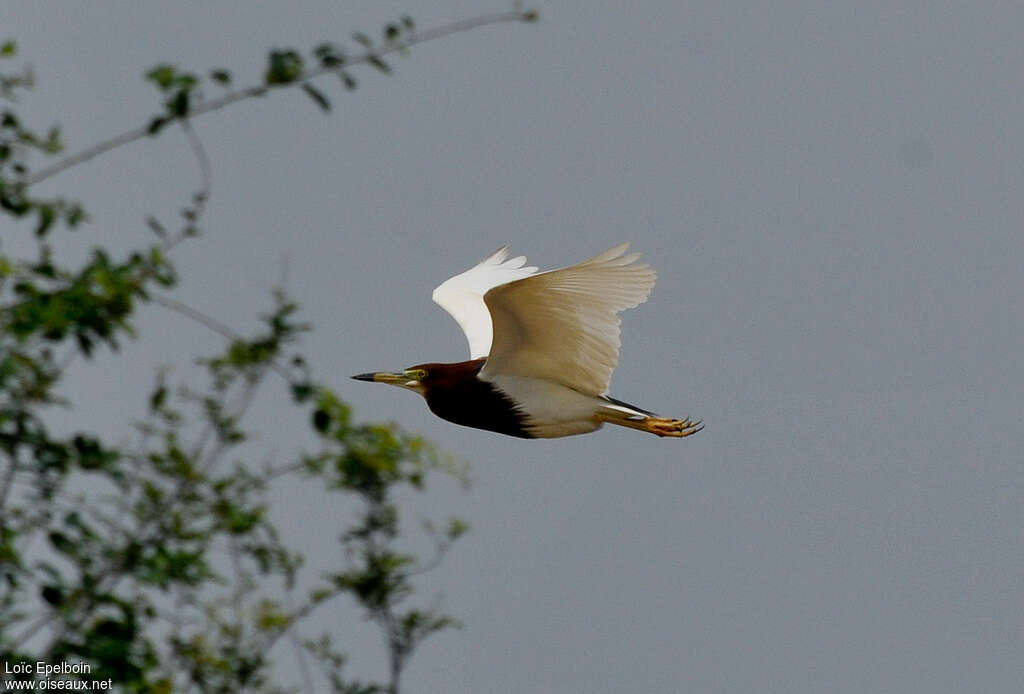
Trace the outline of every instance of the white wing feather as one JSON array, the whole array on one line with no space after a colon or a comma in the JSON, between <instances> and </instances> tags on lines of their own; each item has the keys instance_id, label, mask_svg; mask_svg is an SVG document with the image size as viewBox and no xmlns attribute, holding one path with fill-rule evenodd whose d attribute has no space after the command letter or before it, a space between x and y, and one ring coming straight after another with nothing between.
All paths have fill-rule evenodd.
<instances>
[{"instance_id":1,"label":"white wing feather","mask_svg":"<svg viewBox=\"0 0 1024 694\"><path fill-rule=\"evenodd\" d=\"M584 394L601 395L608 391L612 373L618 362L620 343L620 311L645 302L658 276L648 265L638 262L639 254L624 254L630 244L625 243L610 249L587 261L565 268L537 274L494 286L483 297L489 312L488 328L493 321L494 342L480 377L498 379L504 374L558 382Z\"/></svg>"},{"instance_id":2,"label":"white wing feather","mask_svg":"<svg viewBox=\"0 0 1024 694\"><path fill-rule=\"evenodd\" d=\"M431 298L456 320L465 334L470 348L470 358L475 359L487 356L491 350L492 336L492 323L491 316L484 302L484 295L494 287L530 276L537 272L538 267L526 266L525 255L508 259L508 246L499 249L472 268L445 281L434 290Z\"/></svg>"}]
</instances>

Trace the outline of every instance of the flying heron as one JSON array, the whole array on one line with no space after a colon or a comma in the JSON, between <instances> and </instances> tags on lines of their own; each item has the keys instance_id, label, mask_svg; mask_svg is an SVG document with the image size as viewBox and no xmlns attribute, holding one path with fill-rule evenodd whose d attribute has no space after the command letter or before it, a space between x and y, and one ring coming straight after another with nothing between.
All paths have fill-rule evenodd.
<instances>
[{"instance_id":1,"label":"flying heron","mask_svg":"<svg viewBox=\"0 0 1024 694\"><path fill-rule=\"evenodd\" d=\"M545 272L527 264L524 256L508 258L508 246L501 248L470 269L445 281L433 291L433 299L459 323L470 345L470 360L456 363L424 363L396 372L378 372L355 375L355 379L395 385L421 394L434 414L456 424L523 438L553 438L592 432L609 423L662 436L687 437L704 428L699 420L665 418L609 396L610 377L618 362L620 342L620 311L646 302L657 275L647 264L638 262L639 254L626 254L629 243L620 244L580 264Z\"/></svg>"}]
</instances>

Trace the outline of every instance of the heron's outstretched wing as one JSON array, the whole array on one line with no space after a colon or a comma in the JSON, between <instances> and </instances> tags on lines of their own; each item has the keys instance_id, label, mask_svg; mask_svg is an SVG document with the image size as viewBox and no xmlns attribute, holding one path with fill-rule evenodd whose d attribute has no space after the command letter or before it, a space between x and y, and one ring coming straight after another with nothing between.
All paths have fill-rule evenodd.
<instances>
[{"instance_id":1,"label":"heron's outstretched wing","mask_svg":"<svg viewBox=\"0 0 1024 694\"><path fill-rule=\"evenodd\" d=\"M504 246L496 251L472 268L445 281L434 290L431 298L456 320L464 332L469 343L471 360L487 356L491 348L492 336L492 320L482 297L493 287L527 277L537 272L538 267L526 266L525 255L508 259L508 247Z\"/></svg>"},{"instance_id":2,"label":"heron's outstretched wing","mask_svg":"<svg viewBox=\"0 0 1024 694\"><path fill-rule=\"evenodd\" d=\"M510 375L524 376L558 382L585 394L600 395L607 392L612 373L618 362L620 344L620 311L637 306L646 300L656 280L656 274L648 265L638 262L638 254L625 254L629 244L623 243L577 265L534 275L492 288L483 296L493 324L494 340L486 363L480 374L482 378Z\"/></svg>"}]
</instances>

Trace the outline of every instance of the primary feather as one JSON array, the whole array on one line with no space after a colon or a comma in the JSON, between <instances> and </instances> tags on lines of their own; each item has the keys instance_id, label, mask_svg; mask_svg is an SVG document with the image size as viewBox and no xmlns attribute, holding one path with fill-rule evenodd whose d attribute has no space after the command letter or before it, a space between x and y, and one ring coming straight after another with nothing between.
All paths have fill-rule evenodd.
<instances>
[{"instance_id":1,"label":"primary feather","mask_svg":"<svg viewBox=\"0 0 1024 694\"><path fill-rule=\"evenodd\" d=\"M453 317L461 327L469 343L470 359L485 357L490 353L493 333L491 317L483 298L488 291L496 286L527 277L537 272L538 267L526 266L525 255L507 259L508 247L504 246L467 271L451 277L436 288L432 295L433 300Z\"/></svg>"}]
</instances>

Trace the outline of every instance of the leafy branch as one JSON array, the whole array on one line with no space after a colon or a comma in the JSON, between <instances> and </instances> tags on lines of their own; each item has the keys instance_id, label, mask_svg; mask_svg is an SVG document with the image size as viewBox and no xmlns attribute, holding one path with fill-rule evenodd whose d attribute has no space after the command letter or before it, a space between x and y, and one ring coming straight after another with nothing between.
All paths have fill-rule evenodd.
<instances>
[{"instance_id":1,"label":"leafy branch","mask_svg":"<svg viewBox=\"0 0 1024 694\"><path fill-rule=\"evenodd\" d=\"M389 56L455 33L508 21L536 22L537 14L516 5L513 11L480 16L420 31L408 16L383 28L380 40L354 33L359 50L352 55L331 43L315 47L309 60L292 50L272 50L261 83L235 91L229 71L213 70L204 78L165 64L145 74L162 94L163 110L146 124L31 172L28 161L32 153L55 158L64 148L59 128L37 132L8 105L35 82L30 69L0 75L0 214L34 220L38 255L28 260L0 254L0 660L85 660L94 670L86 679L112 678L123 691L276 692L272 651L278 643L291 643L305 689L313 688L307 657L313 659L333 691L346 694L399 693L401 674L418 644L431 634L457 624L435 606L411 607L415 576L435 568L467 526L456 518L441 526L423 523L435 549L426 559L396 549L404 530L396 497L402 490L423 491L427 476L440 472L464 481L464 473L431 445L393 425L354 423L350 408L313 375L295 345L309 326L296 320L297 306L279 291L255 335L247 335L164 294L179 282L169 251L194 235L213 188L210 162L191 122L196 116L296 85L320 108L330 109L330 99L312 82L333 73L348 91L358 87L352 69L363 65L390 74ZM158 133L172 123L181 126L198 164L200 183L174 234L152 216L146 220L159 242L123 253L99 247L75 268L57 262L48 233L59 223L73 230L90 221L81 204L59 197L33 198L30 187L117 147ZM51 410L71 405L58 392L70 361L135 337L133 319L146 303L156 303L220 334L227 341L222 352L200 360L209 382L200 389L168 384L168 370L159 369L134 445L109 443L91 431L59 431ZM302 558L288 548L270 517L269 495L276 482L317 481L324 493L357 510L356 520L340 534L347 561L329 570L306 596L297 595ZM386 683L360 682L341 676L345 658L326 635L312 638L302 632L305 619L343 595L351 599L384 634L390 660ZM246 461L256 453L244 422L264 379L274 371L290 385L291 405L305 411L319 450L294 452L276 465ZM16 55L14 41L0 43L0 59ZM207 84L225 93L207 100L201 91Z\"/></svg>"},{"instance_id":2,"label":"leafy branch","mask_svg":"<svg viewBox=\"0 0 1024 694\"><path fill-rule=\"evenodd\" d=\"M361 65L369 65L385 73L390 72L390 68L383 58L394 53L403 53L413 46L485 26L508 22L537 22L537 11L518 8L510 11L488 14L449 23L421 31L407 18L383 28L384 41L376 46L365 34L355 33L352 38L365 48L360 54L349 57L325 44L314 50L320 65L306 69L299 53L290 50L272 52L263 83L228 92L219 97L193 104L200 81L194 74L176 72L172 66L160 66L148 74L169 96L166 112L153 118L148 124L110 138L27 175L23 181L27 187L50 178L65 170L118 147L155 134L171 122L191 118L220 109L245 100L264 96L270 91L300 86L323 108L329 108L329 101L310 82L318 77L330 73L338 74L348 89L355 89L356 82L347 69ZM224 70L213 70L210 75L211 80L224 87L231 87L231 74Z\"/></svg>"}]
</instances>

